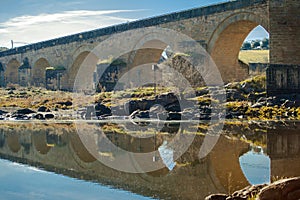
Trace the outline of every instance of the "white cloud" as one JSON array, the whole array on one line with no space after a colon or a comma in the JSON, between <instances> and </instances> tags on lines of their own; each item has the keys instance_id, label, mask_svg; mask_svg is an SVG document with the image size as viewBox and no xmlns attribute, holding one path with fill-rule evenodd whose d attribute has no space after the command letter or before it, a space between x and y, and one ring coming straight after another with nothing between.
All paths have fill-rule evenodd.
<instances>
[{"instance_id":1,"label":"white cloud","mask_svg":"<svg viewBox=\"0 0 300 200\"><path fill-rule=\"evenodd\" d=\"M132 21L134 19L123 18L111 16L113 14L124 12L134 12L131 10L115 10L99 11L80 10L76 11L67 11L59 13L51 14L42 14L34 16L21 16L13 18L7 21L0 24L0 46L10 47L11 43L10 41L13 40L15 41L15 46L25 45L17 42L32 43L50 39L68 35L76 33L95 29L121 23L128 21Z\"/></svg>"}]
</instances>

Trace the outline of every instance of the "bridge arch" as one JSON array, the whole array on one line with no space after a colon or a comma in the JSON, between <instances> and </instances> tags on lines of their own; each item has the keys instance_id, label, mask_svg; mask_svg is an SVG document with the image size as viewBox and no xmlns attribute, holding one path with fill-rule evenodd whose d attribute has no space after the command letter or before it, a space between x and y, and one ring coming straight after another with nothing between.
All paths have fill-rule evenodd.
<instances>
[{"instance_id":1,"label":"bridge arch","mask_svg":"<svg viewBox=\"0 0 300 200\"><path fill-rule=\"evenodd\" d=\"M222 75L224 82L227 82L235 80L242 80L247 77L248 73L248 69L243 69L239 63L238 58L239 52L242 45L245 39L252 30L259 25L263 26L268 32L269 28L269 24L267 16L250 13L246 12L236 13L223 20L214 31L208 42L207 50L218 67Z\"/></svg>"},{"instance_id":2,"label":"bridge arch","mask_svg":"<svg viewBox=\"0 0 300 200\"><path fill-rule=\"evenodd\" d=\"M4 73L6 83L9 83L18 84L18 69L21 65L21 63L16 59L11 59L8 63L6 69Z\"/></svg>"},{"instance_id":3,"label":"bridge arch","mask_svg":"<svg viewBox=\"0 0 300 200\"><path fill-rule=\"evenodd\" d=\"M80 67L82 67L86 68L86 70L82 70L82 72L86 72L86 74L91 74L87 72L87 70L91 70L95 71L96 70L96 66L98 61L98 57L94 54L89 51L83 51L75 58L71 66L68 70L66 77L64 77L63 83L66 84L62 87L68 90L72 90L74 86L76 78L78 75L78 74ZM86 81L91 81L92 77L87 77L83 75L79 77L82 78L86 78L90 79ZM86 66L81 66L84 64Z\"/></svg>"},{"instance_id":4,"label":"bridge arch","mask_svg":"<svg viewBox=\"0 0 300 200\"><path fill-rule=\"evenodd\" d=\"M34 64L32 72L32 84L35 86L45 86L45 78L46 68L51 67L47 59L43 58L39 58Z\"/></svg>"}]
</instances>

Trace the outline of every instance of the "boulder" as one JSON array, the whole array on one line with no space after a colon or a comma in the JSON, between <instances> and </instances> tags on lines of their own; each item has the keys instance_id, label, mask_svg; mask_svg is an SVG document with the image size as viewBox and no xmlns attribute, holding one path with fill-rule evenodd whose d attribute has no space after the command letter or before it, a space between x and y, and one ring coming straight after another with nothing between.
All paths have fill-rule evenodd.
<instances>
[{"instance_id":1,"label":"boulder","mask_svg":"<svg viewBox=\"0 0 300 200\"><path fill-rule=\"evenodd\" d=\"M110 115L111 113L111 109L108 107L102 104L96 104L95 106L96 116Z\"/></svg>"},{"instance_id":2,"label":"boulder","mask_svg":"<svg viewBox=\"0 0 300 200\"><path fill-rule=\"evenodd\" d=\"M40 106L42 107L39 107L37 111L40 112L51 112L50 109L45 106Z\"/></svg>"},{"instance_id":3,"label":"boulder","mask_svg":"<svg viewBox=\"0 0 300 200\"><path fill-rule=\"evenodd\" d=\"M24 115L36 113L36 112L30 109L26 108L24 109L20 109L15 112L15 114L19 114Z\"/></svg>"},{"instance_id":4,"label":"boulder","mask_svg":"<svg viewBox=\"0 0 300 200\"><path fill-rule=\"evenodd\" d=\"M225 199L229 196L225 194L214 194L212 195L211 195L205 198L205 200L227 200Z\"/></svg>"},{"instance_id":5,"label":"boulder","mask_svg":"<svg viewBox=\"0 0 300 200\"><path fill-rule=\"evenodd\" d=\"M163 94L158 96L156 100L156 104L159 104L163 106L170 104L172 104L176 102L178 102L178 98L177 97L174 93L166 93L168 94Z\"/></svg>"},{"instance_id":6,"label":"boulder","mask_svg":"<svg viewBox=\"0 0 300 200\"><path fill-rule=\"evenodd\" d=\"M44 115L40 113L38 113L32 117L35 119L42 120L46 119L45 118Z\"/></svg>"},{"instance_id":7,"label":"boulder","mask_svg":"<svg viewBox=\"0 0 300 200\"><path fill-rule=\"evenodd\" d=\"M167 120L181 120L181 113L175 112L169 112L168 115Z\"/></svg>"},{"instance_id":8,"label":"boulder","mask_svg":"<svg viewBox=\"0 0 300 200\"><path fill-rule=\"evenodd\" d=\"M1 110L0 111L0 115L4 115L8 113L8 112Z\"/></svg>"},{"instance_id":9,"label":"boulder","mask_svg":"<svg viewBox=\"0 0 300 200\"><path fill-rule=\"evenodd\" d=\"M156 104L154 105L150 108L149 113L150 118L155 119L160 119L159 116L161 114L167 111L165 109L162 105ZM164 118L164 119L165 120L167 117Z\"/></svg>"},{"instance_id":10,"label":"boulder","mask_svg":"<svg viewBox=\"0 0 300 200\"><path fill-rule=\"evenodd\" d=\"M131 119L136 119L137 118L144 119L148 119L149 117L149 111L143 111L137 110L133 112L130 116Z\"/></svg>"},{"instance_id":11,"label":"boulder","mask_svg":"<svg viewBox=\"0 0 300 200\"><path fill-rule=\"evenodd\" d=\"M66 107L71 106L74 104L70 101L66 101L64 102L57 102L57 104L59 104L63 106L68 106Z\"/></svg>"},{"instance_id":12,"label":"boulder","mask_svg":"<svg viewBox=\"0 0 300 200\"><path fill-rule=\"evenodd\" d=\"M257 199L260 200L299 200L300 198L300 177L296 177L296 178L285 179L278 181L275 182L263 188L259 194Z\"/></svg>"},{"instance_id":13,"label":"boulder","mask_svg":"<svg viewBox=\"0 0 300 200\"><path fill-rule=\"evenodd\" d=\"M45 119L54 119L55 117L55 115L51 113L47 113L46 115L45 113Z\"/></svg>"}]
</instances>

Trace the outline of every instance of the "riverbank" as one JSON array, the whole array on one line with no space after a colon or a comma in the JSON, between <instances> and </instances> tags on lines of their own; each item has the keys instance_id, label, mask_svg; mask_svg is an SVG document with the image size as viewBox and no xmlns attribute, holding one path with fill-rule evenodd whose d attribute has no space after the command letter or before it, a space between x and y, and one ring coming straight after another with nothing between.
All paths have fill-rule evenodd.
<instances>
[{"instance_id":1,"label":"riverbank","mask_svg":"<svg viewBox=\"0 0 300 200\"><path fill-rule=\"evenodd\" d=\"M184 120L216 120L220 119L237 120L300 120L300 98L296 95L277 97L266 97L266 77L261 75L239 82L229 83L222 88L218 87L205 87L197 88L193 91L180 94L171 88L151 87L138 88L124 91L105 92L93 94L74 94L70 92L58 91L52 91L41 88L30 87L26 88L10 85L9 87L0 89L0 119L5 120L20 120L41 119L72 120L76 119L91 120L130 119ZM226 101L219 101L225 96Z\"/></svg>"},{"instance_id":2,"label":"riverbank","mask_svg":"<svg viewBox=\"0 0 300 200\"><path fill-rule=\"evenodd\" d=\"M267 184L261 185L259 185L249 186L241 190L237 191L230 195L224 194L216 194L208 196L205 200L298 200L300 197L300 190L299 192L300 184L300 177L293 177L295 178L284 179L276 181L268 185Z\"/></svg>"}]
</instances>

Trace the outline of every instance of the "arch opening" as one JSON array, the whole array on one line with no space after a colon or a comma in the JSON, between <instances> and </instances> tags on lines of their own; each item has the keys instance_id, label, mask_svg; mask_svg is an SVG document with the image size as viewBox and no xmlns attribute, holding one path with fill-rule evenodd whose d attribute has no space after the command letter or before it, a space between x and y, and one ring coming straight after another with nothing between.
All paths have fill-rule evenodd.
<instances>
[{"instance_id":1,"label":"arch opening","mask_svg":"<svg viewBox=\"0 0 300 200\"><path fill-rule=\"evenodd\" d=\"M21 65L21 63L15 59L11 59L7 65L7 67L4 74L5 78L6 85L7 83L18 84L18 70Z\"/></svg>"},{"instance_id":2,"label":"arch opening","mask_svg":"<svg viewBox=\"0 0 300 200\"><path fill-rule=\"evenodd\" d=\"M159 40L154 39L146 42L142 44L140 48L135 48L139 50L130 52L128 61L126 62L128 63L126 71L126 75L129 77L134 77L134 79L129 80L126 84L127 87L132 88L143 87L143 86L147 87L156 85L161 82L162 78L162 73L158 72L160 71L158 64L162 63L168 59L168 54L170 50L171 52L169 45Z\"/></svg>"},{"instance_id":3,"label":"arch opening","mask_svg":"<svg viewBox=\"0 0 300 200\"><path fill-rule=\"evenodd\" d=\"M224 82L240 81L246 79L249 75L249 69L247 64L239 61L240 50L245 40L249 34L253 30L260 25L266 29L264 30L268 30L268 23L263 16L258 16L248 13L241 13L230 17L222 22L214 32L208 44L208 50L212 58L216 64L222 76Z\"/></svg>"},{"instance_id":4,"label":"arch opening","mask_svg":"<svg viewBox=\"0 0 300 200\"><path fill-rule=\"evenodd\" d=\"M32 83L34 86L41 87L45 87L45 83L46 77L45 78L46 73L46 69L50 67L51 67L48 61L44 58L40 58L35 62L32 73Z\"/></svg>"},{"instance_id":5,"label":"arch opening","mask_svg":"<svg viewBox=\"0 0 300 200\"><path fill-rule=\"evenodd\" d=\"M77 56L72 65L71 68L69 68L66 76L62 77L62 81L63 89L70 90L74 88L76 83L76 79L83 79L84 81L80 80L81 84L82 82L86 83L88 88L92 89L93 88L95 84L94 83L93 77L86 76L86 74L92 74L96 70L96 66L99 59L98 60L97 56L89 51L84 51ZM85 68L79 71L80 67ZM80 72L85 74L79 74L79 72ZM92 88L89 87L93 86L92 87ZM84 64L85 66L82 65Z\"/></svg>"},{"instance_id":6,"label":"arch opening","mask_svg":"<svg viewBox=\"0 0 300 200\"><path fill-rule=\"evenodd\" d=\"M252 30L243 42L242 46L241 47L238 58L241 65L247 65L248 68L249 66L249 75L250 77L264 74L265 73L269 63L269 33L260 25L259 25Z\"/></svg>"}]
</instances>

